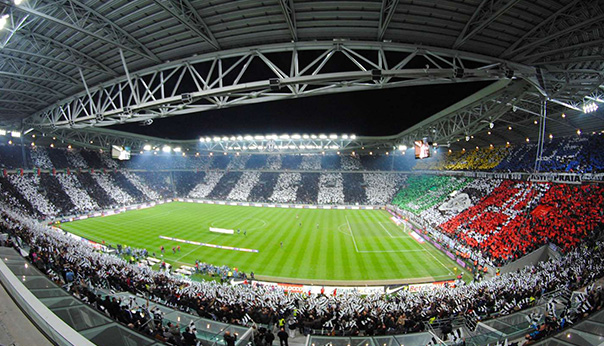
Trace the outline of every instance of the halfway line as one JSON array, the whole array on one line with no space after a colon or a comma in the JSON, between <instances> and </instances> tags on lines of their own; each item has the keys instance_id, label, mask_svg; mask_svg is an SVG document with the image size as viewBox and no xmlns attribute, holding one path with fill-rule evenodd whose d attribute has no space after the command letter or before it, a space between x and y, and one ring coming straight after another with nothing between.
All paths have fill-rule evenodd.
<instances>
[{"instance_id":1,"label":"halfway line","mask_svg":"<svg viewBox=\"0 0 604 346\"><path fill-rule=\"evenodd\" d=\"M352 236L353 242L357 253L359 253L359 252L354 235L353 233L348 219L346 215L345 218L347 222L351 236Z\"/></svg>"}]
</instances>

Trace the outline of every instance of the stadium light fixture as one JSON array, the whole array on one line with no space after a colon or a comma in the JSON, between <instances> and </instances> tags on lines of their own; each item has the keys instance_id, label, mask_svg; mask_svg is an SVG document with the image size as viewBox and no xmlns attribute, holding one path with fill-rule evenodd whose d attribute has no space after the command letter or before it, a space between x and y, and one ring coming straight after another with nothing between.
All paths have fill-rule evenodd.
<instances>
[{"instance_id":1,"label":"stadium light fixture","mask_svg":"<svg viewBox=\"0 0 604 346\"><path fill-rule=\"evenodd\" d=\"M301 136L300 134L295 134L291 135L291 138L297 140L298 140L302 137Z\"/></svg>"},{"instance_id":2,"label":"stadium light fixture","mask_svg":"<svg viewBox=\"0 0 604 346\"><path fill-rule=\"evenodd\" d=\"M7 133L7 131L3 129L0 129L0 136L5 136Z\"/></svg>"},{"instance_id":3,"label":"stadium light fixture","mask_svg":"<svg viewBox=\"0 0 604 346\"><path fill-rule=\"evenodd\" d=\"M550 133L549 135L549 139L553 139L553 134Z\"/></svg>"},{"instance_id":4,"label":"stadium light fixture","mask_svg":"<svg viewBox=\"0 0 604 346\"><path fill-rule=\"evenodd\" d=\"M508 130L510 130L511 132L512 128L511 126L510 126L508 126Z\"/></svg>"},{"instance_id":5,"label":"stadium light fixture","mask_svg":"<svg viewBox=\"0 0 604 346\"><path fill-rule=\"evenodd\" d=\"M148 151L152 149L152 146L148 144L147 144L143 146L143 150Z\"/></svg>"},{"instance_id":6,"label":"stadium light fixture","mask_svg":"<svg viewBox=\"0 0 604 346\"><path fill-rule=\"evenodd\" d=\"M408 150L407 149L407 146L405 145L399 145L399 150L404 151Z\"/></svg>"},{"instance_id":7,"label":"stadium light fixture","mask_svg":"<svg viewBox=\"0 0 604 346\"><path fill-rule=\"evenodd\" d=\"M528 137L525 139L527 143L531 141L530 140Z\"/></svg>"},{"instance_id":8,"label":"stadium light fixture","mask_svg":"<svg viewBox=\"0 0 604 346\"><path fill-rule=\"evenodd\" d=\"M348 139L348 135L346 134L342 134L341 137L343 139Z\"/></svg>"},{"instance_id":9,"label":"stadium light fixture","mask_svg":"<svg viewBox=\"0 0 604 346\"><path fill-rule=\"evenodd\" d=\"M311 140L312 139L316 139L317 137L317 136L313 134L314 135L310 135Z\"/></svg>"},{"instance_id":10,"label":"stadium light fixture","mask_svg":"<svg viewBox=\"0 0 604 346\"><path fill-rule=\"evenodd\" d=\"M9 15L8 14L4 14L6 15L0 16L0 30L1 30L6 26L8 19Z\"/></svg>"},{"instance_id":11,"label":"stadium light fixture","mask_svg":"<svg viewBox=\"0 0 604 346\"><path fill-rule=\"evenodd\" d=\"M598 107L597 103L592 101L593 102L588 102L584 103L582 108L584 113L586 114L594 112L598 109Z\"/></svg>"},{"instance_id":12,"label":"stadium light fixture","mask_svg":"<svg viewBox=\"0 0 604 346\"><path fill-rule=\"evenodd\" d=\"M492 129L494 128L494 123L492 122L489 123L489 128Z\"/></svg>"},{"instance_id":13,"label":"stadium light fixture","mask_svg":"<svg viewBox=\"0 0 604 346\"><path fill-rule=\"evenodd\" d=\"M356 140L356 136L357 135L354 134L350 135L350 139L354 140L355 138Z\"/></svg>"},{"instance_id":14,"label":"stadium light fixture","mask_svg":"<svg viewBox=\"0 0 604 346\"><path fill-rule=\"evenodd\" d=\"M470 140L470 136L465 136L465 140L468 141Z\"/></svg>"},{"instance_id":15,"label":"stadium light fixture","mask_svg":"<svg viewBox=\"0 0 604 346\"><path fill-rule=\"evenodd\" d=\"M236 137L235 136L231 136L230 139L231 141L235 141L236 139Z\"/></svg>"},{"instance_id":16,"label":"stadium light fixture","mask_svg":"<svg viewBox=\"0 0 604 346\"><path fill-rule=\"evenodd\" d=\"M12 131L11 134L12 137L16 138L20 138L21 136L21 132L17 131Z\"/></svg>"},{"instance_id":17,"label":"stadium light fixture","mask_svg":"<svg viewBox=\"0 0 604 346\"><path fill-rule=\"evenodd\" d=\"M323 134L319 134L319 139L326 139L327 137L327 135Z\"/></svg>"},{"instance_id":18,"label":"stadium light fixture","mask_svg":"<svg viewBox=\"0 0 604 346\"><path fill-rule=\"evenodd\" d=\"M225 142L229 140L229 138L225 136L224 136L220 139Z\"/></svg>"},{"instance_id":19,"label":"stadium light fixture","mask_svg":"<svg viewBox=\"0 0 604 346\"><path fill-rule=\"evenodd\" d=\"M34 147L35 147L35 143L33 142L31 142L31 146Z\"/></svg>"},{"instance_id":20,"label":"stadium light fixture","mask_svg":"<svg viewBox=\"0 0 604 346\"><path fill-rule=\"evenodd\" d=\"M577 129L576 133L578 134L576 135L581 135L581 133L582 133L580 129Z\"/></svg>"},{"instance_id":21,"label":"stadium light fixture","mask_svg":"<svg viewBox=\"0 0 604 346\"><path fill-rule=\"evenodd\" d=\"M257 135L253 137L255 138L253 139L258 140L263 140L266 138L262 135Z\"/></svg>"},{"instance_id":22,"label":"stadium light fixture","mask_svg":"<svg viewBox=\"0 0 604 346\"><path fill-rule=\"evenodd\" d=\"M51 143L50 146L52 148L54 148L54 143Z\"/></svg>"},{"instance_id":23,"label":"stadium light fixture","mask_svg":"<svg viewBox=\"0 0 604 346\"><path fill-rule=\"evenodd\" d=\"M564 113L562 113L561 116L562 118L566 118L566 114Z\"/></svg>"},{"instance_id":24,"label":"stadium light fixture","mask_svg":"<svg viewBox=\"0 0 604 346\"><path fill-rule=\"evenodd\" d=\"M13 1L16 6L18 6L22 4L24 0L15 0Z\"/></svg>"},{"instance_id":25,"label":"stadium light fixture","mask_svg":"<svg viewBox=\"0 0 604 346\"><path fill-rule=\"evenodd\" d=\"M14 144L13 143L12 140L9 140L8 143L10 145Z\"/></svg>"},{"instance_id":26,"label":"stadium light fixture","mask_svg":"<svg viewBox=\"0 0 604 346\"><path fill-rule=\"evenodd\" d=\"M243 136L240 135L235 138L239 141L243 140Z\"/></svg>"},{"instance_id":27,"label":"stadium light fixture","mask_svg":"<svg viewBox=\"0 0 604 346\"><path fill-rule=\"evenodd\" d=\"M177 153L182 152L182 151L181 147L177 147L172 150Z\"/></svg>"},{"instance_id":28,"label":"stadium light fixture","mask_svg":"<svg viewBox=\"0 0 604 346\"><path fill-rule=\"evenodd\" d=\"M311 137L307 134L303 134L302 137L304 139L308 139Z\"/></svg>"},{"instance_id":29,"label":"stadium light fixture","mask_svg":"<svg viewBox=\"0 0 604 346\"><path fill-rule=\"evenodd\" d=\"M162 149L162 150L164 153L168 153L172 151L170 150L172 150L170 146L164 146Z\"/></svg>"},{"instance_id":30,"label":"stadium light fixture","mask_svg":"<svg viewBox=\"0 0 604 346\"><path fill-rule=\"evenodd\" d=\"M330 134L329 137L331 139L337 139L338 138L337 134Z\"/></svg>"}]
</instances>

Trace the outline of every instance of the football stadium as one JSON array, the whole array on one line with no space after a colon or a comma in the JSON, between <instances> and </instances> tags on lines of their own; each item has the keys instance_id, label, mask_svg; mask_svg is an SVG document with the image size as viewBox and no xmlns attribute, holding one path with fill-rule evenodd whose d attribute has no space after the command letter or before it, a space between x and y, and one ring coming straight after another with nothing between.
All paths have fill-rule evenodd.
<instances>
[{"instance_id":1,"label":"football stadium","mask_svg":"<svg viewBox=\"0 0 604 346\"><path fill-rule=\"evenodd\" d=\"M259 346L507 346L539 345L568 346L604 345L604 2L600 0L211 0L0 0L0 345Z\"/></svg>"}]
</instances>

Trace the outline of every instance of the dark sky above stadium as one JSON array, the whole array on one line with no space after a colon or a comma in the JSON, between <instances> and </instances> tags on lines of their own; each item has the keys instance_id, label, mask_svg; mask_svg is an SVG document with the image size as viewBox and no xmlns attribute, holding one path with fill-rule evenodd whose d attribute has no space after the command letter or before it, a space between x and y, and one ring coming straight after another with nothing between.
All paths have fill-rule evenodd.
<instances>
[{"instance_id":1,"label":"dark sky above stadium","mask_svg":"<svg viewBox=\"0 0 604 346\"><path fill-rule=\"evenodd\" d=\"M156 119L151 126L143 126L138 123L114 126L113 129L157 137L181 140L196 139L201 136L228 135L300 133L316 134L321 133L342 133L371 136L394 135L487 86L490 82L476 82L401 88L337 94L255 104L161 119Z\"/></svg>"}]
</instances>

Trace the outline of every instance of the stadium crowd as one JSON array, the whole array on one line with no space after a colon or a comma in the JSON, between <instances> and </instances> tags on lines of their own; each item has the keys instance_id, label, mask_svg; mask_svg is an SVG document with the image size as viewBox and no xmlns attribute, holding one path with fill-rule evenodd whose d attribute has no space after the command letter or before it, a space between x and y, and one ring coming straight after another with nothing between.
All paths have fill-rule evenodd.
<instances>
[{"instance_id":1,"label":"stadium crowd","mask_svg":"<svg viewBox=\"0 0 604 346\"><path fill-rule=\"evenodd\" d=\"M546 293L562 288L575 290L588 286L572 309L569 304L553 313L558 321L574 322L582 315L601 309L604 302L603 290L589 285L604 275L604 243L596 240L593 234L585 238L584 242L559 259L553 259L487 280L468 284L458 281L455 286L424 290L415 293L403 290L391 295L377 294L362 295L354 291L344 291L310 296L305 293L289 293L275 286L247 285L233 285L211 281L196 282L171 275L167 272L152 271L149 267L131 264L119 257L94 250L90 244L76 240L60 231L48 228L12 211L7 206L1 214L1 231L9 234L11 239L2 241L0 245L11 246L26 244L29 249L29 261L72 294L132 328L162 340L171 340L178 345L189 345L195 340L191 335L188 341L183 339L184 333L192 333L189 329L161 324L161 315L148 312L135 317L127 312L133 308L129 302L101 296L95 294L97 287L135 293L160 303L213 320L236 324L252 321L263 324L275 324L281 319L291 319L293 325L304 333L327 328L334 335L376 335L409 333L423 331L426 321L461 315L473 315L479 318L508 314L531 306ZM564 326L559 323L553 327L550 320L550 328L558 329ZM539 337L538 333L526 337L534 340Z\"/></svg>"}]
</instances>

